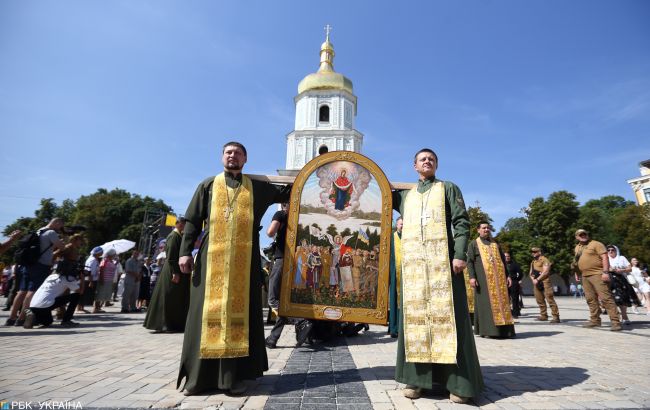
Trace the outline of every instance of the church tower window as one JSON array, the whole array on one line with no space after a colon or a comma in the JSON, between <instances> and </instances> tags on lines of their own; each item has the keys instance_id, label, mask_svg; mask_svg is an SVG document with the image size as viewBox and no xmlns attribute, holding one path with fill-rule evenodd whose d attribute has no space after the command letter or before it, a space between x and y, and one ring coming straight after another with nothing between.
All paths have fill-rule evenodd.
<instances>
[{"instance_id":1,"label":"church tower window","mask_svg":"<svg viewBox=\"0 0 650 410\"><path fill-rule=\"evenodd\" d=\"M326 123L330 121L330 109L328 105L322 105L319 109L319 122L326 122Z\"/></svg>"}]
</instances>

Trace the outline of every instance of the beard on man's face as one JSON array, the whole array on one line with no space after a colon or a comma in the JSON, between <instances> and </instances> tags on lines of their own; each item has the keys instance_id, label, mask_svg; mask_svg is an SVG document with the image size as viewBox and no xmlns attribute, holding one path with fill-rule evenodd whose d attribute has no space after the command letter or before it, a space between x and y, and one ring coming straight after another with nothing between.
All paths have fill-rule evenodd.
<instances>
[{"instance_id":1,"label":"beard on man's face","mask_svg":"<svg viewBox=\"0 0 650 410\"><path fill-rule=\"evenodd\" d=\"M243 166L238 163L232 162L226 162L224 165L224 169L232 171L241 171L242 167Z\"/></svg>"}]
</instances>

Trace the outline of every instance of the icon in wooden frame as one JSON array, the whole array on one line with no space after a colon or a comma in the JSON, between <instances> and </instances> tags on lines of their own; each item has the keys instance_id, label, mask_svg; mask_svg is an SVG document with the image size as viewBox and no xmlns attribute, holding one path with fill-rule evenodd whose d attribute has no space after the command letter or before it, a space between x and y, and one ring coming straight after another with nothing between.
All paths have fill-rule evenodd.
<instances>
[{"instance_id":1,"label":"icon in wooden frame","mask_svg":"<svg viewBox=\"0 0 650 410\"><path fill-rule=\"evenodd\" d=\"M388 279L392 222L392 199L390 185L382 170L370 159L360 154L346 151L336 151L318 156L305 165L295 179L289 205L280 307L280 312L283 316L365 323L387 324Z\"/></svg>"}]
</instances>

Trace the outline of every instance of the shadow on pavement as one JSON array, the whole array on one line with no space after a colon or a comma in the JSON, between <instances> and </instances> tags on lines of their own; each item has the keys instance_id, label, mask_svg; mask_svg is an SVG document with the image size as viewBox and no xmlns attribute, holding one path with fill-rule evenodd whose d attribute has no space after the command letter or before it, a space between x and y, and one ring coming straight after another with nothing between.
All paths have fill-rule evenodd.
<instances>
[{"instance_id":1,"label":"shadow on pavement","mask_svg":"<svg viewBox=\"0 0 650 410\"><path fill-rule=\"evenodd\" d=\"M562 334L564 332L556 331L549 331L545 332L543 331L534 331L532 332L517 332L516 337L516 339L524 339L538 337L542 337L553 336L558 334Z\"/></svg>"},{"instance_id":2,"label":"shadow on pavement","mask_svg":"<svg viewBox=\"0 0 650 410\"><path fill-rule=\"evenodd\" d=\"M575 367L545 367L523 366L482 366L481 369L484 377L486 389L484 393L490 392L498 395L504 398L509 397L519 396L526 392L553 391L576 385L582 383L590 377L587 373L587 369Z\"/></svg>"},{"instance_id":3,"label":"shadow on pavement","mask_svg":"<svg viewBox=\"0 0 650 410\"><path fill-rule=\"evenodd\" d=\"M85 333L93 333L93 331L75 330L70 329L66 328L62 328L57 326L52 326L52 327L40 329L28 329L13 331L1 332L0 335L5 336L20 336L24 337L31 336L58 335L69 335Z\"/></svg>"},{"instance_id":4,"label":"shadow on pavement","mask_svg":"<svg viewBox=\"0 0 650 410\"><path fill-rule=\"evenodd\" d=\"M356 368L342 370L309 372L299 371L289 373L270 375L264 375L265 384L274 386L272 397L295 396L302 396L304 390L319 390L320 387L331 391L331 394L335 394L334 387L335 385L339 391L346 389L345 385L354 385L355 388L362 388L365 394L365 388L363 385L363 380Z\"/></svg>"}]
</instances>

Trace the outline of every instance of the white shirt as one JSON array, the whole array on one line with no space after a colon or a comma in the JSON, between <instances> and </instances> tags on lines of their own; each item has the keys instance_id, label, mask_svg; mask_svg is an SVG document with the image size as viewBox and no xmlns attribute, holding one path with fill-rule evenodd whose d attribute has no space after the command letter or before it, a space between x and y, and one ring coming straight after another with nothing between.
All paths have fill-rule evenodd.
<instances>
[{"instance_id":1,"label":"white shirt","mask_svg":"<svg viewBox=\"0 0 650 410\"><path fill-rule=\"evenodd\" d=\"M90 272L92 282L93 281L97 281L99 277L99 262L95 257L91 255L86 259L85 263L84 270Z\"/></svg>"},{"instance_id":2,"label":"white shirt","mask_svg":"<svg viewBox=\"0 0 650 410\"><path fill-rule=\"evenodd\" d=\"M47 277L43 283L34 294L29 307L40 308L47 308L53 306L56 297L60 296L68 289L73 292L79 289L79 284L77 279L70 280L64 275L52 274Z\"/></svg>"},{"instance_id":3,"label":"white shirt","mask_svg":"<svg viewBox=\"0 0 650 410\"><path fill-rule=\"evenodd\" d=\"M124 272L124 270L120 262L118 262L120 261L116 262L116 269L115 274L113 279L113 283L118 283L119 278L121 278L121 277Z\"/></svg>"}]
</instances>

